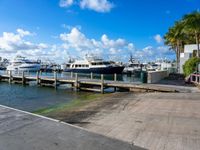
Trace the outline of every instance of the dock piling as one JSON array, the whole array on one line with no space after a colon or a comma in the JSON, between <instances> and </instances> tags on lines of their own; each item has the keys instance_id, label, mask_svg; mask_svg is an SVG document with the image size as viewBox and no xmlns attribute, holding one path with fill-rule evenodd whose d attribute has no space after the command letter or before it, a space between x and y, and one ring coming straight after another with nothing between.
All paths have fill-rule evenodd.
<instances>
[{"instance_id":1,"label":"dock piling","mask_svg":"<svg viewBox=\"0 0 200 150\"><path fill-rule=\"evenodd\" d=\"M71 72L71 78L73 78L73 72Z\"/></svg>"},{"instance_id":2,"label":"dock piling","mask_svg":"<svg viewBox=\"0 0 200 150\"><path fill-rule=\"evenodd\" d=\"M104 76L105 75L101 74L101 92L103 95L104 91Z\"/></svg>"},{"instance_id":3,"label":"dock piling","mask_svg":"<svg viewBox=\"0 0 200 150\"><path fill-rule=\"evenodd\" d=\"M40 74L38 70L36 73L36 82L38 86L39 84L39 74Z\"/></svg>"},{"instance_id":4,"label":"dock piling","mask_svg":"<svg viewBox=\"0 0 200 150\"><path fill-rule=\"evenodd\" d=\"M12 81L12 72L13 71L9 70L9 85Z\"/></svg>"},{"instance_id":5,"label":"dock piling","mask_svg":"<svg viewBox=\"0 0 200 150\"><path fill-rule=\"evenodd\" d=\"M54 86L56 90L57 88L57 71L55 69L54 74Z\"/></svg>"},{"instance_id":6,"label":"dock piling","mask_svg":"<svg viewBox=\"0 0 200 150\"><path fill-rule=\"evenodd\" d=\"M79 88L78 78L78 74L76 72L75 74L75 81L74 86L76 90Z\"/></svg>"},{"instance_id":7,"label":"dock piling","mask_svg":"<svg viewBox=\"0 0 200 150\"><path fill-rule=\"evenodd\" d=\"M92 81L93 78L93 73L91 71L90 77Z\"/></svg>"},{"instance_id":8,"label":"dock piling","mask_svg":"<svg viewBox=\"0 0 200 150\"><path fill-rule=\"evenodd\" d=\"M22 85L25 85L26 83L26 81L24 71L22 71Z\"/></svg>"},{"instance_id":9,"label":"dock piling","mask_svg":"<svg viewBox=\"0 0 200 150\"><path fill-rule=\"evenodd\" d=\"M114 77L114 81L117 81L117 74L115 72Z\"/></svg>"},{"instance_id":10,"label":"dock piling","mask_svg":"<svg viewBox=\"0 0 200 150\"><path fill-rule=\"evenodd\" d=\"M115 72L114 76L114 80L116 83L117 79L117 74ZM115 88L114 86L114 92L118 91L117 90L116 86Z\"/></svg>"}]
</instances>

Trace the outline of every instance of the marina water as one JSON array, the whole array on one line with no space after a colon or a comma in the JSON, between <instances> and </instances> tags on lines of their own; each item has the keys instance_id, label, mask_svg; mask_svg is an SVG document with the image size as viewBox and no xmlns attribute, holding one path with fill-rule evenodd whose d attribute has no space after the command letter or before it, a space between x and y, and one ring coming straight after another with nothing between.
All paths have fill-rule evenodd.
<instances>
[{"instance_id":1,"label":"marina water","mask_svg":"<svg viewBox=\"0 0 200 150\"><path fill-rule=\"evenodd\" d=\"M0 104L19 109L31 112L41 109L49 107L52 107L56 105L65 104L70 102L76 99L83 99L87 96L95 93L82 91L76 92L74 91L70 88L66 86L59 87L56 91L54 88L46 87L39 87L35 84L32 84L24 86L20 84L9 84L6 82L0 82ZM133 77L135 76L120 75L122 76L118 76L118 80L120 80L126 82L138 82L139 80L140 79ZM112 80L113 76L114 75L105 75L105 79ZM64 74L60 73L57 77L66 77L70 75L71 74ZM43 73L42 76L53 76L53 73ZM79 75L80 78L87 78L91 75L87 75L81 74L83 75ZM95 78L99 78L101 76L97 75L94 75ZM0 73L3 74L6 72L1 71Z\"/></svg>"}]
</instances>

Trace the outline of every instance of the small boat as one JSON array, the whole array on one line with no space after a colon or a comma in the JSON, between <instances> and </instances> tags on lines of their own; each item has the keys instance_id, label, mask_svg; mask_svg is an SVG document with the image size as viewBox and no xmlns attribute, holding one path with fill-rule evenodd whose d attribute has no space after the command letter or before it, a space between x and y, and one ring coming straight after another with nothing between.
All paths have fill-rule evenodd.
<instances>
[{"instance_id":1,"label":"small boat","mask_svg":"<svg viewBox=\"0 0 200 150\"><path fill-rule=\"evenodd\" d=\"M92 57L94 56L88 56L83 60L77 60L71 61L67 63L64 65L62 65L63 72L67 72L84 73L88 73L105 74L121 74L124 68L124 66L119 64L117 64L114 62L108 61L104 61L103 59Z\"/></svg>"},{"instance_id":2,"label":"small boat","mask_svg":"<svg viewBox=\"0 0 200 150\"><path fill-rule=\"evenodd\" d=\"M12 60L10 64L10 65L7 66L7 70L10 71L29 71L27 72L31 71L29 72L33 71L37 71L40 70L40 61L36 61L27 59L26 58L21 56L18 56Z\"/></svg>"}]
</instances>

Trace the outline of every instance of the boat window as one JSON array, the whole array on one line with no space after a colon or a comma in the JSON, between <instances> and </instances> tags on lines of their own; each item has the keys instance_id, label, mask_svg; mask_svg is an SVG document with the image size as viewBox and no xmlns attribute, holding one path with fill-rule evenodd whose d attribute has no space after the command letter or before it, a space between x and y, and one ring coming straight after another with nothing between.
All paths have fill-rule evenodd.
<instances>
[{"instance_id":1,"label":"boat window","mask_svg":"<svg viewBox=\"0 0 200 150\"><path fill-rule=\"evenodd\" d=\"M21 62L18 62L14 63L14 66L17 66L23 64Z\"/></svg>"},{"instance_id":2,"label":"boat window","mask_svg":"<svg viewBox=\"0 0 200 150\"><path fill-rule=\"evenodd\" d=\"M26 62L26 64L35 64L37 62Z\"/></svg>"},{"instance_id":3,"label":"boat window","mask_svg":"<svg viewBox=\"0 0 200 150\"><path fill-rule=\"evenodd\" d=\"M109 65L111 63L107 62L102 63L105 65Z\"/></svg>"},{"instance_id":4,"label":"boat window","mask_svg":"<svg viewBox=\"0 0 200 150\"><path fill-rule=\"evenodd\" d=\"M99 65L103 65L103 62L99 62L98 66Z\"/></svg>"}]
</instances>

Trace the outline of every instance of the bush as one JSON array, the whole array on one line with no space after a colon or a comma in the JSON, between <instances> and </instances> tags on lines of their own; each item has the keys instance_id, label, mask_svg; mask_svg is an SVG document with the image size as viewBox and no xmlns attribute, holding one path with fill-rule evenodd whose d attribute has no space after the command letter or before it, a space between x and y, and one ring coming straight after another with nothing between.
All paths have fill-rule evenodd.
<instances>
[{"instance_id":1,"label":"bush","mask_svg":"<svg viewBox=\"0 0 200 150\"><path fill-rule=\"evenodd\" d=\"M194 57L192 58L191 58L185 62L185 64L183 66L184 75L187 76L188 76L192 73L193 73L197 70L197 66L200 62L200 58Z\"/></svg>"}]
</instances>

